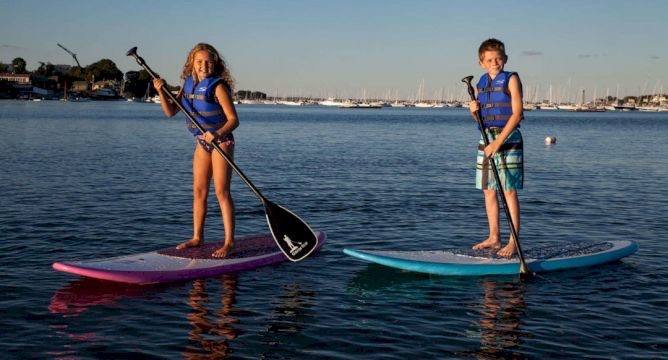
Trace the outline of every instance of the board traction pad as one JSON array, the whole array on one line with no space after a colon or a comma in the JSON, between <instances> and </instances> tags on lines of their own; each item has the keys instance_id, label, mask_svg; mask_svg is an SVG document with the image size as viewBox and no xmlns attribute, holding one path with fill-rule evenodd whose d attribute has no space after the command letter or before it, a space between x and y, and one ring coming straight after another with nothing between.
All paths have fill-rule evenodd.
<instances>
[{"instance_id":1,"label":"board traction pad","mask_svg":"<svg viewBox=\"0 0 668 360\"><path fill-rule=\"evenodd\" d=\"M198 246L177 250L176 246L157 251L161 255L171 256L180 258L195 259L203 259L218 260L244 258L268 254L274 252L279 251L272 237L267 235L259 235L255 236L242 237L235 240L234 245L231 250L225 258L216 258L210 255L225 244L224 242L206 243Z\"/></svg>"}]
</instances>

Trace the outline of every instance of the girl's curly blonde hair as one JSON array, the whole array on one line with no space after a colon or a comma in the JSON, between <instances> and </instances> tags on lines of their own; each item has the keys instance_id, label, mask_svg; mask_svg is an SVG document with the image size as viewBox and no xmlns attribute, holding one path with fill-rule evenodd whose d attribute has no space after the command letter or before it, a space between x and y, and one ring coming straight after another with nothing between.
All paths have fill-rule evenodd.
<instances>
[{"instance_id":1,"label":"girl's curly blonde hair","mask_svg":"<svg viewBox=\"0 0 668 360\"><path fill-rule=\"evenodd\" d=\"M185 79L189 76L193 76L193 79L197 79L193 66L194 59L196 52L203 50L208 52L213 59L214 63L213 75L221 78L231 93L233 94L235 82L223 58L214 47L206 43L198 43L193 48L188 55L181 74L181 79Z\"/></svg>"}]
</instances>

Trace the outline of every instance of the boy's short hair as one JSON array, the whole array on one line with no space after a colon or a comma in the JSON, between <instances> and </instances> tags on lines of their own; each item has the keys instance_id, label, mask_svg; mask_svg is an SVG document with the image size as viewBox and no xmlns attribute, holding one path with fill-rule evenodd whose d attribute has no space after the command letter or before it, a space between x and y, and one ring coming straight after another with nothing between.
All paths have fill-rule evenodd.
<instances>
[{"instance_id":1,"label":"boy's short hair","mask_svg":"<svg viewBox=\"0 0 668 360\"><path fill-rule=\"evenodd\" d=\"M485 51L495 51L500 52L504 59L504 62L507 61L507 55L505 51L505 47L504 43L499 40L494 38L490 38L482 42L478 50L479 58L481 61Z\"/></svg>"}]
</instances>

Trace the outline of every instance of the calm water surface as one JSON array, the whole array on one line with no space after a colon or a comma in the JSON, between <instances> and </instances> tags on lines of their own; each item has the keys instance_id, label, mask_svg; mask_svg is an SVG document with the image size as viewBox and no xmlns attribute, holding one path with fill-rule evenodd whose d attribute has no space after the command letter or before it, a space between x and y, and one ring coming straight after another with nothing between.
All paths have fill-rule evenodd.
<instances>
[{"instance_id":1,"label":"calm water surface","mask_svg":"<svg viewBox=\"0 0 668 360\"><path fill-rule=\"evenodd\" d=\"M343 247L414 250L466 246L485 237L486 224L481 193L473 188L477 130L465 111L406 109L359 110L239 106L241 126L237 131L236 162L268 198L297 212L314 228L328 232L328 242L319 254L304 261L209 279L141 287L85 280L52 271L51 262L145 252L176 244L191 235L191 159L193 144L183 125L182 115L166 120L156 105L118 102L63 103L1 101L0 106L0 260L1 290L0 347L12 358L191 358L214 357L286 359L291 358L573 358L661 358L668 352L668 267L664 266L668 245L668 160L668 114L632 113L589 114L530 112L524 124L526 187L520 194L523 220L523 246L605 239L633 239L641 245L638 253L619 262L595 268L545 274L525 283L513 277L458 278L419 275L366 264L342 254ZM237 177L233 180L238 235L267 232L262 207ZM211 200L206 237L218 240L223 233L215 202ZM558 144L547 148L542 141L548 134L558 137Z\"/></svg>"}]
</instances>

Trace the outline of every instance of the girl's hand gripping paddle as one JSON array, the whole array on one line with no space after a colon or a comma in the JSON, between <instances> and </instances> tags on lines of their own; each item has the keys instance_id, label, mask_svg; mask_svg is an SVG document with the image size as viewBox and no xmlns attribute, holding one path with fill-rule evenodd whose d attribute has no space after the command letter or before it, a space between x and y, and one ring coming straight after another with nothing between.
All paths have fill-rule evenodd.
<instances>
[{"instance_id":1,"label":"girl's hand gripping paddle","mask_svg":"<svg viewBox=\"0 0 668 360\"><path fill-rule=\"evenodd\" d=\"M263 204L268 224L272 235L277 244L286 257L292 261L298 261L303 259L309 255L318 245L318 240L316 235L308 225L308 224L291 211L266 199L260 192L244 174L227 154L222 150L218 144L212 142L211 144L216 150L230 165L233 169ZM188 118L202 133L206 132L204 129L190 113L185 110L181 104L170 91L163 92ZM125 55L132 56L137 62L141 66L149 73L152 78L157 79L161 78L145 63L143 58L137 54L137 47L133 47Z\"/></svg>"}]
</instances>

